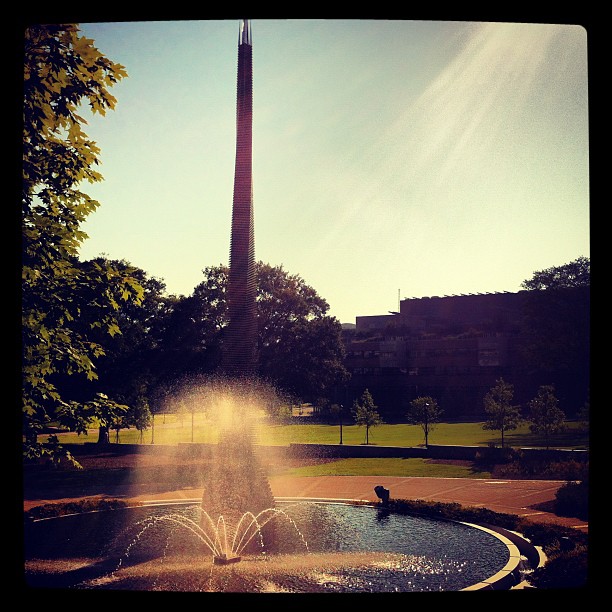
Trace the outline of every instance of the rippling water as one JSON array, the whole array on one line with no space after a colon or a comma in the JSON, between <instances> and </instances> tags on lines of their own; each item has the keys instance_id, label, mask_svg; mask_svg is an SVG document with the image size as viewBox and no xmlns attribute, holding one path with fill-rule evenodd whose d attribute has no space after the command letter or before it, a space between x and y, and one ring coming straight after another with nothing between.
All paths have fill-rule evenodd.
<instances>
[{"instance_id":1,"label":"rippling water","mask_svg":"<svg viewBox=\"0 0 612 612\"><path fill-rule=\"evenodd\" d=\"M25 553L30 582L36 586L75 586L79 588L123 588L171 590L220 590L322 592L375 592L459 590L488 578L504 567L509 556L506 546L490 533L461 524L392 513L377 507L340 504L299 502L277 504L278 512L270 523L274 528L272 544L258 537L241 562L229 567L213 566L211 553L197 536L173 518L185 517L199 523L201 510L198 504L157 506L83 514L36 522L26 529Z\"/></svg>"}]
</instances>

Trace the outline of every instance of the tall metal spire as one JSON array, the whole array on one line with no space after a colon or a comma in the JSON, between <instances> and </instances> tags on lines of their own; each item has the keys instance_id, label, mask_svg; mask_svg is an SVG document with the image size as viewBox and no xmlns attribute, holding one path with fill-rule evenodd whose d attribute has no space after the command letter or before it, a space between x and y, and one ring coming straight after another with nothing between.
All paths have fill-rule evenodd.
<instances>
[{"instance_id":1,"label":"tall metal spire","mask_svg":"<svg viewBox=\"0 0 612 612\"><path fill-rule=\"evenodd\" d=\"M244 19L240 22L239 37L239 45L245 44L252 45L251 39L251 35L250 20Z\"/></svg>"},{"instance_id":2,"label":"tall metal spire","mask_svg":"<svg viewBox=\"0 0 612 612\"><path fill-rule=\"evenodd\" d=\"M237 83L236 150L228 291L228 312L229 320L223 344L223 357L222 368L227 374L248 376L256 371L257 326L256 313L256 288L254 246L254 225L252 179L252 51L249 20L241 20L239 34Z\"/></svg>"}]
</instances>

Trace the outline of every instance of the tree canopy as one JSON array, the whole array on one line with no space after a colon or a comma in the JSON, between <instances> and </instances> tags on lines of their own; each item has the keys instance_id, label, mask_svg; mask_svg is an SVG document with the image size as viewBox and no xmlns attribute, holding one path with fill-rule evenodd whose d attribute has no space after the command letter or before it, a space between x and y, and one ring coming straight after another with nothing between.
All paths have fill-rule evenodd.
<instances>
[{"instance_id":1,"label":"tree canopy","mask_svg":"<svg viewBox=\"0 0 612 612\"><path fill-rule=\"evenodd\" d=\"M425 446L428 447L428 438L435 425L439 421L443 411L438 405L436 400L429 396L425 396L416 398L410 402L410 407L406 415L408 422L420 425L423 431L425 439Z\"/></svg>"},{"instance_id":2,"label":"tree canopy","mask_svg":"<svg viewBox=\"0 0 612 612\"><path fill-rule=\"evenodd\" d=\"M588 398L590 373L590 259L581 256L573 262L534 273L532 278L523 282L522 286L526 289L524 307L524 331L523 356L526 364L534 372L538 372L547 377L547 382L554 384L560 399L568 412L576 413Z\"/></svg>"},{"instance_id":3,"label":"tree canopy","mask_svg":"<svg viewBox=\"0 0 612 612\"><path fill-rule=\"evenodd\" d=\"M520 406L512 404L514 393L514 386L500 378L484 397L484 409L487 415L487 420L483 425L483 429L488 430L497 430L501 432L501 446L504 447L504 436L505 432L516 429L521 421Z\"/></svg>"},{"instance_id":4,"label":"tree canopy","mask_svg":"<svg viewBox=\"0 0 612 612\"><path fill-rule=\"evenodd\" d=\"M532 278L524 281L521 286L528 290L565 289L590 286L590 259L585 257L580 257L575 260L566 264L559 266L551 267L541 271L534 272Z\"/></svg>"},{"instance_id":5,"label":"tree canopy","mask_svg":"<svg viewBox=\"0 0 612 612\"><path fill-rule=\"evenodd\" d=\"M365 389L360 398L354 401L352 412L356 423L359 426L365 426L366 430L366 444L369 444L369 430L373 427L383 424L383 420L378 411L371 394L368 389Z\"/></svg>"},{"instance_id":6,"label":"tree canopy","mask_svg":"<svg viewBox=\"0 0 612 612\"><path fill-rule=\"evenodd\" d=\"M558 407L558 403L553 385L542 385L539 389L536 396L529 402L529 410L530 430L535 433L541 435L545 438L546 448L549 448L551 436L562 431L565 426L565 413Z\"/></svg>"},{"instance_id":7,"label":"tree canopy","mask_svg":"<svg viewBox=\"0 0 612 612\"><path fill-rule=\"evenodd\" d=\"M326 301L298 275L288 273L282 267L256 262L257 291L256 306L258 329L258 375L276 386L282 391L307 401L315 401L324 396L331 387L348 376L343 364L344 351L341 339L341 324L334 318L327 315L329 307ZM176 357L174 363L180 363L182 371L188 375L213 372L219 364L224 331L227 325L226 293L228 269L225 265L204 268L204 281L197 286L191 296L179 299L165 323L164 349Z\"/></svg>"},{"instance_id":8,"label":"tree canopy","mask_svg":"<svg viewBox=\"0 0 612 612\"><path fill-rule=\"evenodd\" d=\"M22 200L22 390L25 457L37 457L50 450L38 443L37 436L52 419L67 423L77 431L84 430L93 412L121 410L118 404L101 392L84 402L73 401L69 391L61 395L52 381L53 375L84 376L91 381L97 377L95 362L105 351L84 332L79 321L87 304L90 329L100 329L112 336L121 332L116 316L120 303L141 301L144 291L129 269L117 270L103 262L94 262L89 266L78 265L78 250L86 235L79 226L100 205L79 189L83 180L93 183L103 178L94 168L99 162L99 147L84 133L83 105L88 105L93 113L103 114L117 102L108 89L127 74L124 67L109 60L93 45L93 41L80 35L76 24L34 25L25 30L24 49ZM87 303L82 299L86 292L92 297Z\"/></svg>"}]
</instances>

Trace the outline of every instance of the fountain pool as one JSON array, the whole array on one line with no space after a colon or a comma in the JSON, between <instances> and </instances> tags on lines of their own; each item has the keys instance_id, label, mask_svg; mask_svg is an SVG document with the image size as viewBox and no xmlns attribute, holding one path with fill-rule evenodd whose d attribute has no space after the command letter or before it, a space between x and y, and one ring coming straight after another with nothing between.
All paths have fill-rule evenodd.
<instances>
[{"instance_id":1,"label":"fountain pool","mask_svg":"<svg viewBox=\"0 0 612 612\"><path fill-rule=\"evenodd\" d=\"M275 506L257 515L244 516L242 528L227 530L222 519L210 520L198 502L154 505L66 516L32 522L26 529L25 565L27 582L32 587L90 589L232 592L377 592L456 591L470 588L506 568L513 553L506 542L488 531L461 523L441 521L394 513L379 506L277 500ZM269 546L258 527L267 523L274 524L274 544ZM218 564L214 559L225 555L241 562Z\"/></svg>"}]
</instances>

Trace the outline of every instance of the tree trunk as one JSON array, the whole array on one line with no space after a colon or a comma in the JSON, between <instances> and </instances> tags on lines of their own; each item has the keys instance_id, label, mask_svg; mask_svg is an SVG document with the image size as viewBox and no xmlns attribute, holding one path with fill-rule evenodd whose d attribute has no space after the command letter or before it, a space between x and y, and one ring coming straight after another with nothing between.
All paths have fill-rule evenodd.
<instances>
[{"instance_id":1,"label":"tree trunk","mask_svg":"<svg viewBox=\"0 0 612 612\"><path fill-rule=\"evenodd\" d=\"M99 435L97 443L100 444L110 444L109 427L105 425L100 425L99 430Z\"/></svg>"}]
</instances>

